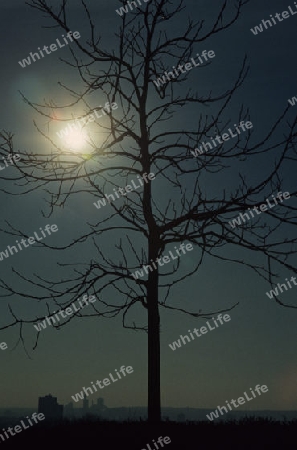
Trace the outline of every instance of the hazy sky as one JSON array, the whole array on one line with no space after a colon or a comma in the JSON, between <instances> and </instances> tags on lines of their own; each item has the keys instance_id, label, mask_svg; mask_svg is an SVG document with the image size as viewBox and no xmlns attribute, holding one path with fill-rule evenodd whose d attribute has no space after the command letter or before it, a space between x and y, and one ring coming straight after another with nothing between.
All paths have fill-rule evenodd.
<instances>
[{"instance_id":1,"label":"hazy sky","mask_svg":"<svg viewBox=\"0 0 297 450\"><path fill-rule=\"evenodd\" d=\"M239 300L239 306L230 313L232 321L173 352L167 345L191 328L203 326L206 320L161 310L162 406L215 407L258 384L266 384L270 391L240 409L297 409L297 364L296 359L297 311L280 307L265 295L270 286L247 268L222 261L207 258L201 270L172 291L171 304L192 310L215 310L229 307ZM0 342L5 341L10 349L0 352L1 376L0 391L1 407L36 406L38 396L50 393L58 397L59 402L65 404L71 400L71 396L97 379L101 380L123 365L134 367L134 373L99 392L108 406L145 406L147 401L147 334L123 329L120 318L110 319L91 318L82 320L76 319L58 332L50 327L41 333L38 347L33 352L34 333L32 325L24 326L24 336L30 358L20 345L15 349L19 336L17 327L1 332ZM216 57L206 75L198 78L193 69L189 75L188 86L204 93L210 91L217 93L234 81L244 54L248 57L250 72L244 85L235 97L227 119L236 120L238 109L242 103L249 107L254 129L253 139L262 135L287 106L287 100L297 94L295 50L296 15L256 36L249 30L271 14L284 11L291 2L280 0L251 0L234 26L197 47L197 52L214 49ZM0 43L1 71L1 98L0 127L15 134L15 147L30 152L49 145L35 131L33 120L45 127L47 122L23 102L18 91L23 92L30 100L42 103L46 98L62 103L67 98L56 83L61 82L80 88L78 77L58 59L68 56L67 46L24 69L17 63L39 47L53 43L63 32L58 29L41 28L51 23L38 12L26 6L24 1L2 0L0 8L2 38ZM42 216L46 195L41 190L22 197L0 194L2 209L0 228L5 228L5 220L29 234L48 224L57 224L59 228L58 244L69 242L87 230L86 222L98 222L100 212L92 205L93 199L79 196L47 219ZM26 293L29 288L12 274L12 267L29 277L35 273L58 281L61 271L56 262L80 262L96 255L89 245L67 255L63 252L48 252L33 246L1 263L1 278L12 283L19 292ZM113 37L121 23L114 9L119 6L117 0L98 1L92 10L105 47L117 45ZM187 11L193 19L212 18L214 11L208 0L186 0ZM31 318L45 310L34 302L17 296L10 301L23 318ZM78 30L83 41L86 37L87 25L75 1L71 0L73 7L73 31ZM0 327L11 322L6 299L0 299ZM282 185L285 192L295 189L296 171L288 171ZM263 159L249 168L255 178L263 172L269 162ZM0 232L0 252L15 242L15 238ZM293 288L281 296L282 300L294 304L297 290ZM217 179L208 188L217 192L225 187ZM113 255L114 241L103 243ZM283 270L279 282L294 275ZM189 264L199 255L193 252L187 256ZM178 112L172 124L179 123ZM293 119L297 106L289 113ZM143 313L138 317L144 321ZM96 395L88 397L95 400Z\"/></svg>"}]
</instances>

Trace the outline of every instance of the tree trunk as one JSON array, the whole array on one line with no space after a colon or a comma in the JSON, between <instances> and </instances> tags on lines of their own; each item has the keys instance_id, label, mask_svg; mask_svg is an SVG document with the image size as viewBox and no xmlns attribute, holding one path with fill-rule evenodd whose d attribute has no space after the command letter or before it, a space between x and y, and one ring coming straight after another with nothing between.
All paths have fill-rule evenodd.
<instances>
[{"instance_id":1,"label":"tree trunk","mask_svg":"<svg viewBox=\"0 0 297 450\"><path fill-rule=\"evenodd\" d=\"M157 423L161 421L161 407L160 384L160 321L158 303L158 270L156 269L149 273L147 294L148 316L148 421L151 423ZM152 258L154 261L157 255L154 255ZM156 253L155 251L150 254Z\"/></svg>"}]
</instances>

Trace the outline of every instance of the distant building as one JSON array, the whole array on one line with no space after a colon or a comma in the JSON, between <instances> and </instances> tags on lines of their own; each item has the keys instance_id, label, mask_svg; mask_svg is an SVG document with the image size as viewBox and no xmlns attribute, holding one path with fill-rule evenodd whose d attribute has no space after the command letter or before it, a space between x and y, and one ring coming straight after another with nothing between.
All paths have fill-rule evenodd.
<instances>
[{"instance_id":1,"label":"distant building","mask_svg":"<svg viewBox=\"0 0 297 450\"><path fill-rule=\"evenodd\" d=\"M88 411L89 407L89 401L86 397L86 395L84 395L83 404L83 411L86 412Z\"/></svg>"},{"instance_id":2,"label":"distant building","mask_svg":"<svg viewBox=\"0 0 297 450\"><path fill-rule=\"evenodd\" d=\"M64 415L64 417L67 416L71 417L74 416L75 412L74 410L73 403L71 402L69 403L64 406L64 411L63 409Z\"/></svg>"},{"instance_id":3,"label":"distant building","mask_svg":"<svg viewBox=\"0 0 297 450\"><path fill-rule=\"evenodd\" d=\"M177 416L177 422L185 422L186 418L185 414L183 413L179 413Z\"/></svg>"},{"instance_id":4,"label":"distant building","mask_svg":"<svg viewBox=\"0 0 297 450\"><path fill-rule=\"evenodd\" d=\"M102 398L98 398L97 401L97 409L101 412L102 412L106 411L107 407L104 403L104 399Z\"/></svg>"},{"instance_id":5,"label":"distant building","mask_svg":"<svg viewBox=\"0 0 297 450\"><path fill-rule=\"evenodd\" d=\"M63 405L59 405L57 402L57 397L54 397L50 394L44 397L39 397L38 406L38 413L43 413L46 419L62 419L63 417Z\"/></svg>"},{"instance_id":6,"label":"distant building","mask_svg":"<svg viewBox=\"0 0 297 450\"><path fill-rule=\"evenodd\" d=\"M102 398L98 398L97 400L97 404L92 404L91 409L90 407L90 411L93 415L94 414L102 416L106 412L108 408L107 407L104 403L104 399Z\"/></svg>"},{"instance_id":7,"label":"distant building","mask_svg":"<svg viewBox=\"0 0 297 450\"><path fill-rule=\"evenodd\" d=\"M104 403L104 398L98 398L95 404L94 400L90 401L84 396L82 403L82 407L74 407L75 405L71 402L64 406L63 415L65 417L73 419L74 418L80 418L84 417L89 416L104 418L108 418L108 413L109 409Z\"/></svg>"}]
</instances>

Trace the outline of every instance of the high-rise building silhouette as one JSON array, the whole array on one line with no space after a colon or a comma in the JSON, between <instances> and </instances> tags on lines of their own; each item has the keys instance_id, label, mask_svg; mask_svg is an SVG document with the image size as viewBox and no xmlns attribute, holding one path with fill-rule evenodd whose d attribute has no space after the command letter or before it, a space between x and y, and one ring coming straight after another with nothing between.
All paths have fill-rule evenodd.
<instances>
[{"instance_id":1,"label":"high-rise building silhouette","mask_svg":"<svg viewBox=\"0 0 297 450\"><path fill-rule=\"evenodd\" d=\"M63 405L59 405L57 402L57 397L54 397L50 394L44 397L39 397L38 406L38 413L43 413L46 419L62 419L63 417Z\"/></svg>"},{"instance_id":2,"label":"high-rise building silhouette","mask_svg":"<svg viewBox=\"0 0 297 450\"><path fill-rule=\"evenodd\" d=\"M72 402L67 403L69 404L64 405L64 410L63 408L64 416L64 417L66 416L73 417L75 413L74 409L73 404Z\"/></svg>"},{"instance_id":3,"label":"high-rise building silhouette","mask_svg":"<svg viewBox=\"0 0 297 450\"><path fill-rule=\"evenodd\" d=\"M83 409L84 411L88 411L89 407L89 400L87 399L85 394L84 393L83 405Z\"/></svg>"},{"instance_id":4,"label":"high-rise building silhouette","mask_svg":"<svg viewBox=\"0 0 297 450\"><path fill-rule=\"evenodd\" d=\"M104 403L104 399L102 398L98 398L97 401L97 406L96 404L97 409L99 412L103 412L106 411L107 408L105 404Z\"/></svg>"}]
</instances>

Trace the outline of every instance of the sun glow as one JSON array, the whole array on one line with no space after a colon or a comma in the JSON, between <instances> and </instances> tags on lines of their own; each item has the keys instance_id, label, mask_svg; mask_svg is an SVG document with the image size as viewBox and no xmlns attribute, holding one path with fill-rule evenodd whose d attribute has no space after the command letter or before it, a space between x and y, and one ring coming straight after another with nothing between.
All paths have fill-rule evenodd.
<instances>
[{"instance_id":1,"label":"sun glow","mask_svg":"<svg viewBox=\"0 0 297 450\"><path fill-rule=\"evenodd\" d=\"M64 136L63 139L64 146L68 149L74 152L83 152L86 148L88 144L88 135L85 130L72 130L68 132L67 136Z\"/></svg>"}]
</instances>

